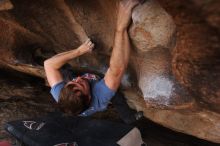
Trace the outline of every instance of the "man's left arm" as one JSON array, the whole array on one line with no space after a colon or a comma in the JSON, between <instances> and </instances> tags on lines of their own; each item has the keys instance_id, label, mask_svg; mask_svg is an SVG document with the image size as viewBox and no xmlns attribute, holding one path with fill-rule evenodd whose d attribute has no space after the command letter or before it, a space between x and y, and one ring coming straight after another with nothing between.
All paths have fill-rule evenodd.
<instances>
[{"instance_id":1,"label":"man's left arm","mask_svg":"<svg viewBox=\"0 0 220 146\"><path fill-rule=\"evenodd\" d=\"M90 40L89 38L88 40L79 47L76 49L64 52L56 55L44 61L44 67L46 75L48 82L51 87L60 82L63 81L63 78L61 74L59 69L65 64L72 59L73 59L86 53L91 51L93 49L94 45Z\"/></svg>"}]
</instances>

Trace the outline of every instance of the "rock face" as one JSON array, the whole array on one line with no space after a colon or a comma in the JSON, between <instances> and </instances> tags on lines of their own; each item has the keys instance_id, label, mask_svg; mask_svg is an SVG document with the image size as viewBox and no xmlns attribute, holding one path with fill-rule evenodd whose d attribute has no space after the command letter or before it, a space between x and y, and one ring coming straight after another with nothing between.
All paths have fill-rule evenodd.
<instances>
[{"instance_id":1,"label":"rock face","mask_svg":"<svg viewBox=\"0 0 220 146\"><path fill-rule=\"evenodd\" d=\"M135 8L132 15L133 21L129 31L133 47L131 58L128 70L122 82L123 90L127 97L130 106L138 110L143 110L146 117L158 123L174 130L192 135L204 139L215 142L220 143L220 128L219 124L220 116L220 70L219 33L203 19L197 4L189 0L183 2L179 0L174 1L162 0L158 2L153 0L149 0ZM92 54L87 54L72 61L71 64L77 71L83 71L94 72L104 74L107 69L113 43L118 0L78 0L74 1L68 0L39 1L23 0L10 0L14 7L12 10L4 10L0 12L0 66L6 68L12 69L43 78L45 78L43 67L43 60L57 53L76 48L89 37L96 43L96 47Z\"/></svg>"},{"instance_id":2,"label":"rock face","mask_svg":"<svg viewBox=\"0 0 220 146\"><path fill-rule=\"evenodd\" d=\"M3 10L9 10L13 8L13 6L11 2L9 1L11 0L1 0L0 3L0 11Z\"/></svg>"},{"instance_id":3,"label":"rock face","mask_svg":"<svg viewBox=\"0 0 220 146\"><path fill-rule=\"evenodd\" d=\"M14 140L10 138L9 134L4 130L4 126L6 122L21 119L25 119L43 116L47 115L49 113L54 111L54 104L52 98L50 98L50 95L48 91L48 87L43 86L44 84L44 80L40 78L38 78L31 76L27 76L27 74L23 74L19 72L2 70L1 68L0 73L1 71L0 78L0 85L1 83L0 90L1 94L0 95L0 138L2 142L3 138L5 140L9 140L14 141ZM16 142L11 142L14 143Z\"/></svg>"},{"instance_id":4,"label":"rock face","mask_svg":"<svg viewBox=\"0 0 220 146\"><path fill-rule=\"evenodd\" d=\"M149 0L148 2L136 8L132 15L133 21L133 27L131 27L130 32L131 38L133 42L133 43L139 52L148 52L153 50L157 48L173 48L174 46L173 47L175 40L175 28L176 26L171 16L155 1Z\"/></svg>"}]
</instances>

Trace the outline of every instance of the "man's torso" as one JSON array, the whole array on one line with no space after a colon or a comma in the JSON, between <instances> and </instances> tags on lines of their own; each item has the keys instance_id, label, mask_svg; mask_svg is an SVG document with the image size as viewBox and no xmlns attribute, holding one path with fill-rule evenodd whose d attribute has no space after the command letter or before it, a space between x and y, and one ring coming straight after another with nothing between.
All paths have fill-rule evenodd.
<instances>
[{"instance_id":1,"label":"man's torso","mask_svg":"<svg viewBox=\"0 0 220 146\"><path fill-rule=\"evenodd\" d=\"M89 108L81 113L80 116L88 116L93 114L99 111L101 111L105 110L108 104L111 99L115 94L115 91L109 89L105 83L104 79L99 79L101 78L97 76L98 75L87 73L81 76L87 79L88 79L90 87L91 97L92 97L91 102ZM67 82L63 81L59 83L58 83L51 88L51 93L54 98L58 103L59 99L60 92ZM75 79L74 77L73 80Z\"/></svg>"}]
</instances>

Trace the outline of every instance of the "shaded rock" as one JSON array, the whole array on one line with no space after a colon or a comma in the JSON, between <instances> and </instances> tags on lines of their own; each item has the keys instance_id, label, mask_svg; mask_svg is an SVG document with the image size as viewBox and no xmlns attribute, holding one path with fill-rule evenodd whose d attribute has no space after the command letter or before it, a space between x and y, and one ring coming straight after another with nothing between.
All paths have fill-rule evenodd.
<instances>
[{"instance_id":1,"label":"shaded rock","mask_svg":"<svg viewBox=\"0 0 220 146\"><path fill-rule=\"evenodd\" d=\"M157 109L148 107L143 99L134 95L134 94L127 92L126 93L127 97L129 97L128 100L129 105L138 111L144 111L144 115L153 121L176 131L189 134L200 138L219 143L219 122L218 122L220 117L217 113L207 110L204 108L195 108L194 104L193 106L192 104L193 109L187 108L189 109L179 110L169 110Z\"/></svg>"},{"instance_id":2,"label":"shaded rock","mask_svg":"<svg viewBox=\"0 0 220 146\"><path fill-rule=\"evenodd\" d=\"M202 15L205 16L206 21L212 26L218 29L219 32L220 30L220 11L219 6L220 1L216 0L212 0L211 2L207 0L202 1L198 0L193 0L193 1L199 8L200 10L201 8Z\"/></svg>"},{"instance_id":3,"label":"shaded rock","mask_svg":"<svg viewBox=\"0 0 220 146\"><path fill-rule=\"evenodd\" d=\"M44 76L43 68L33 63L36 62L36 61L33 53L35 53L36 49L40 49L38 48L32 48L36 46L36 44L42 44L42 46L44 42L42 38L26 29L15 21L13 17L13 16L8 15L7 14L5 18L0 18L0 27L3 29L0 32L1 37L0 38L1 45L0 48L0 58L1 66L12 68L18 71L25 72L30 74L34 74L36 76L40 76L40 77ZM36 66L35 67L32 66L34 65ZM3 15L4 17L4 12Z\"/></svg>"},{"instance_id":4,"label":"shaded rock","mask_svg":"<svg viewBox=\"0 0 220 146\"><path fill-rule=\"evenodd\" d=\"M22 74L18 72L13 72L2 70L0 70L1 71L0 78L0 85L1 83L0 92L1 92L0 97L0 139L5 138L3 139L9 138L9 136L4 129L4 124L9 121L21 119L26 118L32 118L41 116L46 115L50 112L54 111L54 107L53 102L51 98L51 96L48 91L49 89L44 87L44 82L42 79L36 78Z\"/></svg>"}]
</instances>

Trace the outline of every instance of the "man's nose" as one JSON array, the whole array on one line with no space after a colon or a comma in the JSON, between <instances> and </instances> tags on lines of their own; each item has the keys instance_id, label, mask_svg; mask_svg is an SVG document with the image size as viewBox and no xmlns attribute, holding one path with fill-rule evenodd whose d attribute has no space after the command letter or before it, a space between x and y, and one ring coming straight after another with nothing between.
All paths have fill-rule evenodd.
<instances>
[{"instance_id":1,"label":"man's nose","mask_svg":"<svg viewBox=\"0 0 220 146\"><path fill-rule=\"evenodd\" d=\"M76 80L77 84L78 83L81 81L81 77L77 77Z\"/></svg>"}]
</instances>

